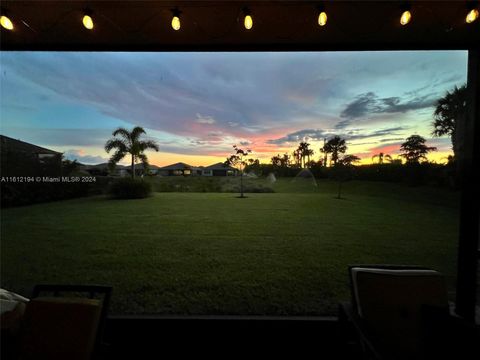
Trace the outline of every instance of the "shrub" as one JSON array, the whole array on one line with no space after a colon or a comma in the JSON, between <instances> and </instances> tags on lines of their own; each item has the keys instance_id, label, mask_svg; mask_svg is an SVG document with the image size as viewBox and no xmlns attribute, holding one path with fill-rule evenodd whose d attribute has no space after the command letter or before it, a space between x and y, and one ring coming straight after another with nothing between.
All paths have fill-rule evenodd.
<instances>
[{"instance_id":1,"label":"shrub","mask_svg":"<svg viewBox=\"0 0 480 360\"><path fill-rule=\"evenodd\" d=\"M87 196L89 195L90 183L56 183L58 182L52 183L21 182L19 183L2 183L0 186L1 207L7 207L28 205L38 203L63 200Z\"/></svg>"},{"instance_id":2,"label":"shrub","mask_svg":"<svg viewBox=\"0 0 480 360\"><path fill-rule=\"evenodd\" d=\"M141 179L121 178L111 183L109 190L109 193L112 198L119 199L128 199L145 198L151 195L152 188L150 183Z\"/></svg>"}]
</instances>

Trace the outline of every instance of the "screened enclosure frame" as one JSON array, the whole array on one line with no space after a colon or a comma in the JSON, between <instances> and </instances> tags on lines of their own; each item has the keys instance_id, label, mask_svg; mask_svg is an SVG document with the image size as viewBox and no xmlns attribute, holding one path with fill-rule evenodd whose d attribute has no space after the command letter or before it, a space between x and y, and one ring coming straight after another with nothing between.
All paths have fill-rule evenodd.
<instances>
[{"instance_id":1,"label":"screened enclosure frame","mask_svg":"<svg viewBox=\"0 0 480 360\"><path fill-rule=\"evenodd\" d=\"M472 323L475 319L477 284L477 267L480 260L479 239L479 216L480 182L478 169L480 162L480 49L480 33L478 23L476 30L446 31L442 22L441 29L446 34L444 38L438 38L435 32L437 28L425 33L418 31L410 32L408 36L397 35L398 29L386 30L381 34L374 34L369 38L363 38L357 42L355 24L343 24L342 31L333 31L332 38L327 39L308 37L306 41L300 32L292 35L289 39L274 38L270 33L286 24L277 23L275 27L255 37L255 33L234 35L219 40L213 37L201 42L197 41L195 35L188 33L182 37L172 32L171 38L150 42L142 38L137 41L128 36L123 37L120 31L115 34L102 34L100 40L92 40L94 35L76 37L72 40L58 32L54 33L20 34L2 32L1 51L124 51L135 52L139 51L152 52L228 52L232 51L285 52L367 51L460 50L468 51L468 69L467 74L468 94L466 123L463 134L465 158L460 160L460 167L463 175L460 205L460 227L458 236L457 273L455 312ZM220 1L202 1L198 2L178 1L145 1L146 5L156 3L167 8L176 3L181 9L190 7L190 11L201 11L201 6L213 8L217 6L219 14L233 12L239 6L239 2ZM373 1L356 2L355 8L350 1L336 1L327 8L334 14L337 9L352 7L352 14L356 11L384 14L387 8L386 4ZM26 1L7 2L12 14L23 12L25 3L42 16L40 9L45 1L30 2ZM271 10L271 17L281 14L281 7L293 2L263 2L262 6ZM441 2L423 1L422 6L432 11ZM297 1L297 5L310 9L312 1ZM402 1L392 1L387 5L393 8ZM128 6L124 6L120 11L125 16L128 12ZM58 1L59 6L64 6L69 1ZM149 29L145 36L151 36L154 31ZM255 11L255 4L262 3L251 1L252 7ZM92 7L101 2L92 1ZM47 8L43 14L49 15ZM111 4L117 1L104 1ZM185 10L187 17L189 12Z\"/></svg>"}]
</instances>

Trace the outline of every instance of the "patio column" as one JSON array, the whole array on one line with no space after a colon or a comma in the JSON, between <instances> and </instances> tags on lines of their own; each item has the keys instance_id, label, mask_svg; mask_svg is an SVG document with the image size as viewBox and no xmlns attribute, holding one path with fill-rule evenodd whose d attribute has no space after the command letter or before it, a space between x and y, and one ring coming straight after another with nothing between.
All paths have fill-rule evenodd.
<instances>
[{"instance_id":1,"label":"patio column","mask_svg":"<svg viewBox=\"0 0 480 360\"><path fill-rule=\"evenodd\" d=\"M480 52L478 48L468 50L468 85L466 118L463 133L459 134L463 139L464 147L464 157L459 159L462 176L462 187L460 209L460 226L458 250L456 305L455 313L471 322L475 322L477 267L479 259L479 249L480 185L480 179L477 171L480 167L480 107L479 100L480 92L479 85L480 81L479 60Z\"/></svg>"}]
</instances>

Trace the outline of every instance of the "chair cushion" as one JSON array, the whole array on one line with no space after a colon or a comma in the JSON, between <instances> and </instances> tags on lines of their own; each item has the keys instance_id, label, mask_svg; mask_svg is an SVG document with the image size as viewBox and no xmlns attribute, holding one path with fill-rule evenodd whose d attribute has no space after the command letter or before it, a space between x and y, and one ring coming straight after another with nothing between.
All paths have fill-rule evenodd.
<instances>
[{"instance_id":1,"label":"chair cushion","mask_svg":"<svg viewBox=\"0 0 480 360\"><path fill-rule=\"evenodd\" d=\"M358 314L369 328L373 329L386 348L395 349L398 355L402 354L414 354L420 352L424 323L423 310L427 305L448 312L448 297L444 278L441 273L431 270L404 269L400 270L369 268L352 268L352 283Z\"/></svg>"},{"instance_id":2,"label":"chair cushion","mask_svg":"<svg viewBox=\"0 0 480 360\"><path fill-rule=\"evenodd\" d=\"M365 307L369 308L384 304L407 304L446 305L448 302L444 278L442 274L433 270L415 269L401 270L353 267L351 270L352 273L353 289L359 317L364 317Z\"/></svg>"},{"instance_id":3,"label":"chair cushion","mask_svg":"<svg viewBox=\"0 0 480 360\"><path fill-rule=\"evenodd\" d=\"M40 354L42 358L57 359L89 359L93 350L101 309L101 304L99 300L83 298L41 297L30 300L25 313L24 331L21 348L22 359L37 358Z\"/></svg>"}]
</instances>

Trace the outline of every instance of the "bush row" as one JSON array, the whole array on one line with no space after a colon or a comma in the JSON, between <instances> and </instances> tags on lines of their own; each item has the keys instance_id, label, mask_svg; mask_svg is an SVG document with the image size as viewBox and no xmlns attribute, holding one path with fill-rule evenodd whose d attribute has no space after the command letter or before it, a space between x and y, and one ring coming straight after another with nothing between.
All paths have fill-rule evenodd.
<instances>
[{"instance_id":1,"label":"bush row","mask_svg":"<svg viewBox=\"0 0 480 360\"><path fill-rule=\"evenodd\" d=\"M240 192L240 177L159 177L150 180L154 186L154 190L158 192L217 192L231 193ZM275 191L264 184L259 183L256 179L250 179L246 177L244 179L244 192L251 193L270 193Z\"/></svg>"},{"instance_id":2,"label":"bush row","mask_svg":"<svg viewBox=\"0 0 480 360\"><path fill-rule=\"evenodd\" d=\"M355 166L348 169L348 179L372 181L395 182L402 182L411 185L436 185L454 187L458 187L458 178L456 171L455 164L444 165L432 163L413 164L409 165L395 164L385 163L387 164L375 164ZM277 177L294 177L299 174L302 169L294 167L283 168L269 164L260 164L253 167L247 167L246 172L250 171L259 176L268 176L271 172ZM335 168L329 167L324 167L316 164L309 169L315 179L321 179L328 178L336 180L338 173Z\"/></svg>"},{"instance_id":3,"label":"bush row","mask_svg":"<svg viewBox=\"0 0 480 360\"><path fill-rule=\"evenodd\" d=\"M66 182L2 182L0 185L0 201L1 207L5 207L20 206L38 203L56 201L82 197L103 194L113 178L111 177L97 177L95 182L76 182L72 183Z\"/></svg>"}]
</instances>

